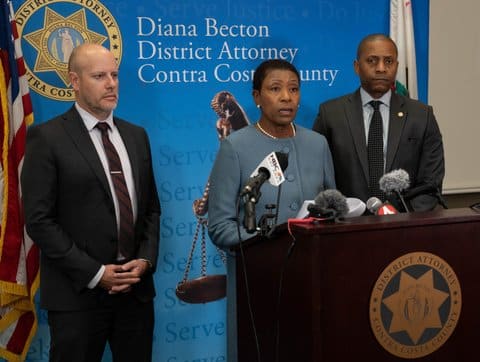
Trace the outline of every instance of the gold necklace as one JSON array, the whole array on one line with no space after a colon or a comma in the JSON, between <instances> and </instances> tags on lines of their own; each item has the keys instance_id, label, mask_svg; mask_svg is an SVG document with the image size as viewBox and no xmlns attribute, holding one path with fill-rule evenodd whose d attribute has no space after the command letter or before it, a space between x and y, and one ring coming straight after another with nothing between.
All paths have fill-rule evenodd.
<instances>
[{"instance_id":1,"label":"gold necklace","mask_svg":"<svg viewBox=\"0 0 480 362\"><path fill-rule=\"evenodd\" d=\"M274 136L263 129L259 122L257 122L256 125L259 130L264 134L269 137L273 139L278 139L278 137ZM294 137L295 137L296 133L295 127L294 127L293 123L294 122L290 123L293 135L291 136Z\"/></svg>"}]
</instances>

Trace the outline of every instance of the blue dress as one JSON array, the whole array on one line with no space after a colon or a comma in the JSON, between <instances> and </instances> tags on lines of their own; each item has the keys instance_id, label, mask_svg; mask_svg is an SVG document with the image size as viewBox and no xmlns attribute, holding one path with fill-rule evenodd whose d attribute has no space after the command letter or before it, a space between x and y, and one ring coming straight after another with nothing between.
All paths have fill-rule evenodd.
<instances>
[{"instance_id":1,"label":"blue dress","mask_svg":"<svg viewBox=\"0 0 480 362\"><path fill-rule=\"evenodd\" d=\"M272 152L283 152L288 154L288 165L284 172L285 180L281 185L278 215L278 225L296 216L304 200L312 200L322 190L336 188L332 158L327 142L324 136L297 125L295 137L274 139L265 135L256 129L253 124L235 132L222 141L210 177L210 187L208 205L208 230L210 238L214 244L226 250L240 242L237 227L237 203L239 193L253 172L266 156ZM236 336L236 315L235 256L232 252L227 252L227 336L228 352L227 361L233 362L237 361ZM265 182L260 189L261 195L255 207L257 223L262 215L267 213L266 204L276 204L279 188ZM241 225L240 232L242 242L255 234L249 234ZM244 211L240 200L239 215L239 223L243 223Z\"/></svg>"}]
</instances>

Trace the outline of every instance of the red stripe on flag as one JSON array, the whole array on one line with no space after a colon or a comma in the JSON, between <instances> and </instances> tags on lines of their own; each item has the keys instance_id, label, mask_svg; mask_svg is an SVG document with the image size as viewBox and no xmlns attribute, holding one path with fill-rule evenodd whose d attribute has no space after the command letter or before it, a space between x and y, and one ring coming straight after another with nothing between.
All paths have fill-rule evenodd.
<instances>
[{"instance_id":1,"label":"red stripe on flag","mask_svg":"<svg viewBox=\"0 0 480 362\"><path fill-rule=\"evenodd\" d=\"M33 113L32 102L31 104L31 99L28 93L23 95L22 96L22 102L25 114L28 115L32 114Z\"/></svg>"},{"instance_id":2,"label":"red stripe on flag","mask_svg":"<svg viewBox=\"0 0 480 362\"><path fill-rule=\"evenodd\" d=\"M17 169L20 164L20 162L23 158L25 149L26 131L26 127L25 122L22 122L13 139L10 147L9 156L10 162L14 162L13 167ZM19 182L18 177L14 180L18 183Z\"/></svg>"},{"instance_id":3,"label":"red stripe on flag","mask_svg":"<svg viewBox=\"0 0 480 362\"><path fill-rule=\"evenodd\" d=\"M18 175L17 168L14 163L10 154L9 153L8 174L8 184L3 186L8 188L8 199L6 211L8 213L6 225L2 225L5 229L3 244L3 248L0 263L0 279L4 281L9 281L13 283L17 281L16 279L19 259L21 255L21 246L23 243L23 226L20 222L19 214L20 206L18 190Z\"/></svg>"},{"instance_id":4,"label":"red stripe on flag","mask_svg":"<svg viewBox=\"0 0 480 362\"><path fill-rule=\"evenodd\" d=\"M19 37L16 25L15 20L12 20L10 24L11 24L12 34L14 39L18 39ZM13 18L13 13L12 16Z\"/></svg>"},{"instance_id":5,"label":"red stripe on flag","mask_svg":"<svg viewBox=\"0 0 480 362\"><path fill-rule=\"evenodd\" d=\"M34 244L29 250L27 254L26 264L27 270L27 282L30 287L33 283L38 274L39 270L39 249Z\"/></svg>"},{"instance_id":6,"label":"red stripe on flag","mask_svg":"<svg viewBox=\"0 0 480 362\"><path fill-rule=\"evenodd\" d=\"M17 66L18 72L18 76L20 77L26 74L26 69L25 64L23 58L23 57L16 59Z\"/></svg>"},{"instance_id":7,"label":"red stripe on flag","mask_svg":"<svg viewBox=\"0 0 480 362\"><path fill-rule=\"evenodd\" d=\"M7 349L12 352L18 354L22 354L25 344L29 338L30 332L35 322L35 318L34 313L30 311L23 314L18 320L17 325L10 339L7 344Z\"/></svg>"}]
</instances>

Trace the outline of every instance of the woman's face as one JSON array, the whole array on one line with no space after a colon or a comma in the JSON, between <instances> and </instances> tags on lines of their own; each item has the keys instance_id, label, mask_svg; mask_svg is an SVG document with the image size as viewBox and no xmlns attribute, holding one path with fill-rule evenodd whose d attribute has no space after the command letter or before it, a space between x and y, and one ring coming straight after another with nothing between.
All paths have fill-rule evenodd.
<instances>
[{"instance_id":1,"label":"woman's face","mask_svg":"<svg viewBox=\"0 0 480 362\"><path fill-rule=\"evenodd\" d=\"M261 106L261 120L277 126L288 125L293 121L296 115L300 99L299 79L295 73L289 70L279 69L269 70L259 90L253 90L253 96L256 104Z\"/></svg>"}]
</instances>

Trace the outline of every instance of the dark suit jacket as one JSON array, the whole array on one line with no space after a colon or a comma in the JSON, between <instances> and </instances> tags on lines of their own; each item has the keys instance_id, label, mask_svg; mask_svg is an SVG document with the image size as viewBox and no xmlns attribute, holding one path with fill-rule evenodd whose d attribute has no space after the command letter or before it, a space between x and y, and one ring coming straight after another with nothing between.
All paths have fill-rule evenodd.
<instances>
[{"instance_id":1,"label":"dark suit jacket","mask_svg":"<svg viewBox=\"0 0 480 362\"><path fill-rule=\"evenodd\" d=\"M426 105L418 101L393 93L391 99L389 129L385 170L386 173L396 169L403 169L409 173L411 187L430 182L441 188L444 175L444 158L442 137L431 106ZM337 188L346 196L359 198L365 202L368 198L368 163L367 150L360 90L355 92L326 102L320 105L318 114L314 124L313 129L324 135L328 140L334 163ZM424 199L420 197L417 204L424 200L425 205L420 205L415 209L428 209L434 207L436 203L435 199Z\"/></svg>"},{"instance_id":2,"label":"dark suit jacket","mask_svg":"<svg viewBox=\"0 0 480 362\"><path fill-rule=\"evenodd\" d=\"M115 263L117 250L117 226L112 196L102 164L85 126L76 109L72 107L69 111L43 124L28 129L24 162L21 180L27 233L41 249L41 307L50 310L77 310L96 306L105 292L98 287L92 290L86 287L102 265ZM153 268L143 276L141 282L135 285L132 291L140 300L149 301L155 296L152 274L156 266L158 251L160 206L154 179L149 142L146 132L141 128L114 117L115 123L125 144L130 159L137 196L137 219L135 227L136 258L145 258L152 262Z\"/></svg>"}]
</instances>

